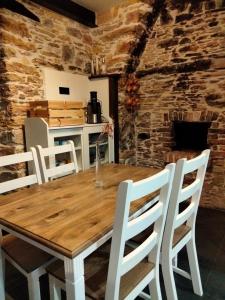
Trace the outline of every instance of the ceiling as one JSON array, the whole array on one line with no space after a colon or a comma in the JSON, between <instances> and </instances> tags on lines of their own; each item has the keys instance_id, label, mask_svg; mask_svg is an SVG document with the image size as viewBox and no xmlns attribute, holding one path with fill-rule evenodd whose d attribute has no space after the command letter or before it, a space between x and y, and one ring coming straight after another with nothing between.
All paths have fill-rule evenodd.
<instances>
[{"instance_id":1,"label":"ceiling","mask_svg":"<svg viewBox=\"0 0 225 300\"><path fill-rule=\"evenodd\" d=\"M74 2L82 6L95 12L98 12L106 10L119 3L124 2L124 0L71 0Z\"/></svg>"}]
</instances>

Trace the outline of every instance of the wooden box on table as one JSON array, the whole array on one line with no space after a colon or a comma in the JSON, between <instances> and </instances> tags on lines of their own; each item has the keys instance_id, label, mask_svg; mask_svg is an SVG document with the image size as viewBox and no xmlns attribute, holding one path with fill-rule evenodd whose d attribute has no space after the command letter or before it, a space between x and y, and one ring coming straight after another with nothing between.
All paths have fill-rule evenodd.
<instances>
[{"instance_id":1,"label":"wooden box on table","mask_svg":"<svg viewBox=\"0 0 225 300\"><path fill-rule=\"evenodd\" d=\"M45 119L49 126L58 126L79 125L85 123L85 114L84 105L82 101L35 101L30 103L30 117L39 117Z\"/></svg>"}]
</instances>

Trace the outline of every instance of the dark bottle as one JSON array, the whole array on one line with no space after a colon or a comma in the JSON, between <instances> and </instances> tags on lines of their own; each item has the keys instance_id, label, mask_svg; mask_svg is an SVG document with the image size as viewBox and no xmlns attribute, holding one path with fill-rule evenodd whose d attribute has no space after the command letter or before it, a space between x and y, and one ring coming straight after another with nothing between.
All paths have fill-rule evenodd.
<instances>
[{"instance_id":1,"label":"dark bottle","mask_svg":"<svg viewBox=\"0 0 225 300\"><path fill-rule=\"evenodd\" d=\"M90 92L91 100L92 113L93 117L93 123L97 123L97 93L96 91L92 91Z\"/></svg>"},{"instance_id":2,"label":"dark bottle","mask_svg":"<svg viewBox=\"0 0 225 300\"><path fill-rule=\"evenodd\" d=\"M87 109L87 123L101 123L101 105L99 101L97 99L97 92L95 91L91 91L90 94L90 102L88 102Z\"/></svg>"}]
</instances>

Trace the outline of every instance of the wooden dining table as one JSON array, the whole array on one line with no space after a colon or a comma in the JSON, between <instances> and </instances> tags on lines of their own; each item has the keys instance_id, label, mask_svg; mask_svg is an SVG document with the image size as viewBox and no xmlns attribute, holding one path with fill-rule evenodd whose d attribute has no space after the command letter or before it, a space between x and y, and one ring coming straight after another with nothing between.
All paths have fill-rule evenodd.
<instances>
[{"instance_id":1,"label":"wooden dining table","mask_svg":"<svg viewBox=\"0 0 225 300\"><path fill-rule=\"evenodd\" d=\"M75 174L66 176L44 184L20 190L16 192L0 196L0 228L26 241L64 261L66 280L66 287L67 299L72 299L81 300L85 299L84 268L84 259L111 237L114 221L117 189L120 182L129 179L136 181L147 177L159 172L159 169L144 167L138 167L119 164L110 164L102 166L103 186L97 187L95 183L95 170L94 168ZM132 204L131 214L141 213L144 205L148 203L148 199L141 199ZM5 299L2 265L2 258L0 261L0 290L1 292L0 299Z\"/></svg>"}]
</instances>

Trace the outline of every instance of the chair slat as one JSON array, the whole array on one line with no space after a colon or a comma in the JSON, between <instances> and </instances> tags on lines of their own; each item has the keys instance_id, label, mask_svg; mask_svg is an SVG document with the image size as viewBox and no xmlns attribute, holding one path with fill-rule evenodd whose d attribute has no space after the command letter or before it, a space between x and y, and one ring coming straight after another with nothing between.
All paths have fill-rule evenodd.
<instances>
[{"instance_id":1,"label":"chair slat","mask_svg":"<svg viewBox=\"0 0 225 300\"><path fill-rule=\"evenodd\" d=\"M182 189L181 191L180 200L179 198L179 203L180 203L188 199L192 196L197 192L200 190L201 186L201 181L198 177L195 181L188 186Z\"/></svg>"},{"instance_id":2,"label":"chair slat","mask_svg":"<svg viewBox=\"0 0 225 300\"><path fill-rule=\"evenodd\" d=\"M39 144L37 147L38 152L42 169L42 177L44 181L45 182L49 182L48 181L56 176L61 176L68 175L66 174L73 171L77 173L78 171L78 167L74 144L72 141L67 141L67 144L63 145L45 148L42 148ZM60 154L64 154L62 153L69 153L71 162L69 163L58 166L54 166L47 169L45 158L46 156L50 157L54 155Z\"/></svg>"},{"instance_id":3,"label":"chair slat","mask_svg":"<svg viewBox=\"0 0 225 300\"><path fill-rule=\"evenodd\" d=\"M0 167L2 167L7 166L24 162L27 162L33 160L33 157L32 152L25 152L23 153L18 153L5 156L1 156L0 159Z\"/></svg>"},{"instance_id":4,"label":"chair slat","mask_svg":"<svg viewBox=\"0 0 225 300\"><path fill-rule=\"evenodd\" d=\"M71 150L71 146L69 143L67 144L56 146L46 148L42 148L42 154L45 156L60 154L68 152L72 151Z\"/></svg>"},{"instance_id":5,"label":"chair slat","mask_svg":"<svg viewBox=\"0 0 225 300\"><path fill-rule=\"evenodd\" d=\"M163 211L163 207L162 203L157 203L154 207L133 220L131 220L128 224L127 228L127 232L126 239L128 240L135 236L139 233L143 231L147 228L151 226L159 217L162 213Z\"/></svg>"},{"instance_id":6,"label":"chair slat","mask_svg":"<svg viewBox=\"0 0 225 300\"><path fill-rule=\"evenodd\" d=\"M147 256L155 246L157 244L158 238L158 233L154 232L144 241L144 242L129 254L128 254L124 257L123 257L121 269L121 276L128 272L130 270Z\"/></svg>"},{"instance_id":7,"label":"chair slat","mask_svg":"<svg viewBox=\"0 0 225 300\"><path fill-rule=\"evenodd\" d=\"M200 155L188 161L187 160L183 168L184 175L192 172L198 169L202 166L203 166L208 163L208 159L209 153L208 155L207 151L211 151L207 149L208 150L203 151Z\"/></svg>"},{"instance_id":8,"label":"chair slat","mask_svg":"<svg viewBox=\"0 0 225 300\"><path fill-rule=\"evenodd\" d=\"M150 194L155 191L156 191L166 184L165 183L168 181L169 173L166 169L159 173L152 176L151 185L149 185L149 181L148 179L144 179L138 182L133 184L133 189L130 196L131 196L131 201L134 201L140 198L145 196L146 194ZM159 179L160 177L160 181Z\"/></svg>"},{"instance_id":9,"label":"chair slat","mask_svg":"<svg viewBox=\"0 0 225 300\"><path fill-rule=\"evenodd\" d=\"M63 165L51 168L52 169L47 169L46 172L48 177L52 177L60 175L62 176L64 174L68 172L74 171L74 163L70 163Z\"/></svg>"},{"instance_id":10,"label":"chair slat","mask_svg":"<svg viewBox=\"0 0 225 300\"><path fill-rule=\"evenodd\" d=\"M13 179L3 182L0 183L0 194L20 188L31 185L36 183L40 184L41 180L40 171L37 158L37 154L35 148L31 147L31 151L23 153L18 153L1 157L0 158L0 167L13 165L29 161L33 161L34 173L33 175L26 176L14 179Z\"/></svg>"},{"instance_id":11,"label":"chair slat","mask_svg":"<svg viewBox=\"0 0 225 300\"><path fill-rule=\"evenodd\" d=\"M0 183L0 194L10 191L27 186L37 183L37 179L36 175L29 175L24 177L15 179L5 182Z\"/></svg>"}]
</instances>

